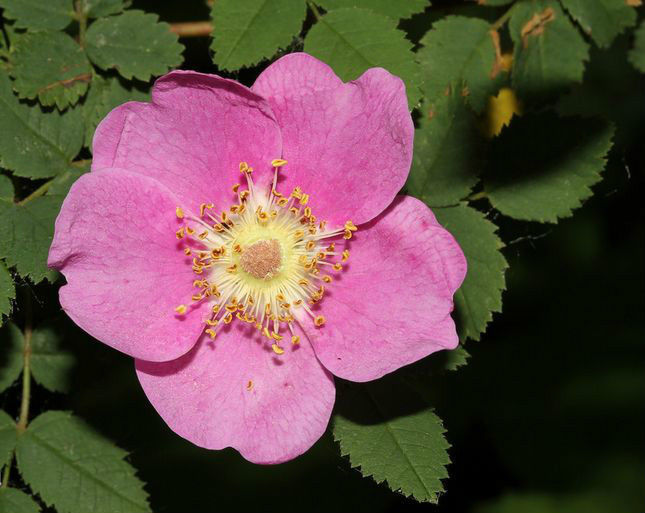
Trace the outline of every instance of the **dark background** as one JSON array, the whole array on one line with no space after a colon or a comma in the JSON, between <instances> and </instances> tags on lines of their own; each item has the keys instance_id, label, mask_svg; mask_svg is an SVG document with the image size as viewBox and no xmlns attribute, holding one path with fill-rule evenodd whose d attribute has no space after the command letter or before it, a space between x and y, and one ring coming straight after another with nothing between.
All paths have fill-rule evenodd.
<instances>
[{"instance_id":1,"label":"dark background","mask_svg":"<svg viewBox=\"0 0 645 513\"><path fill-rule=\"evenodd\" d=\"M242 510L283 511L400 511L557 513L640 512L645 504L644 421L645 372L643 364L644 260L642 219L644 80L625 63L626 38L621 38L610 50L594 53L583 86L573 99L592 103L600 112L617 121L619 130L603 182L594 188L596 194L572 217L554 226L513 222L490 210L489 217L500 226L500 235L508 244L504 252L509 262L503 314L497 315L481 341L465 344L472 357L465 368L436 377L429 392L446 427L452 462L439 507L407 500L352 469L328 433L304 456L280 466L258 466L248 463L232 449L214 453L195 447L169 430L148 402L137 381L131 359L76 332L69 339L79 355L72 395L53 394L35 385L31 416L51 408L70 408L131 453L130 459L147 485L153 511L170 513ZM200 2L160 2L135 0L134 7L158 13L167 21L205 20L209 10ZM207 38L181 40L186 46L184 68L216 72L209 58ZM35 319L59 305L49 287L29 287L36 298ZM16 385L0 396L0 405L13 412ZM250 85L262 66L233 76ZM484 200L476 205L486 211L491 207ZM425 20L412 20L411 31Z\"/></svg>"}]
</instances>

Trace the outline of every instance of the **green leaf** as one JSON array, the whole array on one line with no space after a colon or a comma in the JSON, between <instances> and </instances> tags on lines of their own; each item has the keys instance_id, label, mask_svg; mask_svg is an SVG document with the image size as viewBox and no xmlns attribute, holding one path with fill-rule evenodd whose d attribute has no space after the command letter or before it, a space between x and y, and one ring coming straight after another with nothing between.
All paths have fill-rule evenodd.
<instances>
[{"instance_id":1,"label":"green leaf","mask_svg":"<svg viewBox=\"0 0 645 513\"><path fill-rule=\"evenodd\" d=\"M136 477L134 468L124 460L127 453L112 444L71 413L58 411L47 411L36 418L19 439L16 453L18 465L23 479L42 499L48 506L55 506L60 513L87 513L100 512L129 513L150 511L142 482Z\"/></svg>"},{"instance_id":2,"label":"green leaf","mask_svg":"<svg viewBox=\"0 0 645 513\"><path fill-rule=\"evenodd\" d=\"M368 9L374 12L396 20L408 18L417 13L423 12L426 7L430 6L429 0L406 0L402 1L382 0L319 0L314 2L328 11L343 8L349 8L354 7Z\"/></svg>"},{"instance_id":3,"label":"green leaf","mask_svg":"<svg viewBox=\"0 0 645 513\"><path fill-rule=\"evenodd\" d=\"M560 118L551 111L517 118L494 143L491 159L490 172L484 179L485 189L493 206L504 214L517 219L556 223L558 218L567 217L592 194L590 187L601 179L600 174L605 165L605 157L612 145L613 126L605 122L593 119L571 118Z\"/></svg>"},{"instance_id":4,"label":"green leaf","mask_svg":"<svg viewBox=\"0 0 645 513\"><path fill-rule=\"evenodd\" d=\"M0 410L0 469L9 462L12 456L12 453L15 448L17 437L16 424L12 418L3 410Z\"/></svg>"},{"instance_id":5,"label":"green leaf","mask_svg":"<svg viewBox=\"0 0 645 513\"><path fill-rule=\"evenodd\" d=\"M100 121L114 108L128 101L149 101L149 94L133 84L126 82L121 79L115 77L111 77L106 79L97 76L93 81L87 96L83 105L83 115L85 123L85 146L91 147L94 132Z\"/></svg>"},{"instance_id":6,"label":"green leaf","mask_svg":"<svg viewBox=\"0 0 645 513\"><path fill-rule=\"evenodd\" d=\"M629 51L628 58L632 65L641 72L645 73L645 21L642 22L634 33L634 47Z\"/></svg>"},{"instance_id":7,"label":"green leaf","mask_svg":"<svg viewBox=\"0 0 645 513\"><path fill-rule=\"evenodd\" d=\"M506 5L511 3L515 1L516 0L479 0L477 1L478 5L482 5L489 6L493 7Z\"/></svg>"},{"instance_id":8,"label":"green leaf","mask_svg":"<svg viewBox=\"0 0 645 513\"><path fill-rule=\"evenodd\" d=\"M467 108L462 96L454 92L448 95L440 95L430 105L424 106L423 116L419 121L419 128L415 129L414 153L411 171L406 186L411 194L421 199L431 206L441 206L454 205L467 196L478 180L479 171L482 166L483 143L473 113Z\"/></svg>"},{"instance_id":9,"label":"green leaf","mask_svg":"<svg viewBox=\"0 0 645 513\"><path fill-rule=\"evenodd\" d=\"M157 15L137 10L128 10L122 14L96 20L88 29L86 35L86 46L87 54L94 64L105 70L114 68L126 79L137 78L148 82L151 76L163 74L171 68L178 66L182 61L183 46L178 42L178 37L172 33L167 23L158 21Z\"/></svg>"},{"instance_id":10,"label":"green leaf","mask_svg":"<svg viewBox=\"0 0 645 513\"><path fill-rule=\"evenodd\" d=\"M58 325L50 324L39 326L33 331L31 342L31 371L35 380L47 389L58 392L70 392L70 372L76 364L76 360L74 354L67 350L63 341L64 333Z\"/></svg>"},{"instance_id":11,"label":"green leaf","mask_svg":"<svg viewBox=\"0 0 645 513\"><path fill-rule=\"evenodd\" d=\"M454 371L463 366L466 365L470 357L470 355L463 346L459 345L456 349L448 351L444 351L446 358L444 366L445 369Z\"/></svg>"},{"instance_id":12,"label":"green leaf","mask_svg":"<svg viewBox=\"0 0 645 513\"><path fill-rule=\"evenodd\" d=\"M21 98L37 99L45 106L55 105L61 110L76 103L85 93L92 78L92 69L81 47L69 36L62 32L37 32L25 34L19 38L11 58L12 66L11 72L15 80L13 86Z\"/></svg>"},{"instance_id":13,"label":"green leaf","mask_svg":"<svg viewBox=\"0 0 645 513\"><path fill-rule=\"evenodd\" d=\"M253 65L266 58L270 58L281 48L286 48L300 32L306 15L306 4L304 0L247 0L243 2L236 0L219 0L214 2L211 13L214 27L211 48L215 53L213 59L214 63L221 69L234 70Z\"/></svg>"},{"instance_id":14,"label":"green leaf","mask_svg":"<svg viewBox=\"0 0 645 513\"><path fill-rule=\"evenodd\" d=\"M18 101L11 89L11 82L5 74L0 71L0 165L11 170L18 176L33 178L42 178L54 176L68 169L70 163L80 150L83 142L83 126L80 109L68 109L63 113L42 111L37 105L30 107Z\"/></svg>"},{"instance_id":15,"label":"green leaf","mask_svg":"<svg viewBox=\"0 0 645 513\"><path fill-rule=\"evenodd\" d=\"M528 0L514 5L509 24L509 28L514 45L514 54L512 74L513 87L523 99L533 102L550 98L575 82L581 82L586 61L588 57L589 46L555 0Z\"/></svg>"},{"instance_id":16,"label":"green leaf","mask_svg":"<svg viewBox=\"0 0 645 513\"><path fill-rule=\"evenodd\" d=\"M614 0L596 0L592 1L586 0L561 0L564 7L583 29L596 43L600 47L608 47L617 35L636 23L637 15L635 9L629 6L625 0L620 1Z\"/></svg>"},{"instance_id":17,"label":"green leaf","mask_svg":"<svg viewBox=\"0 0 645 513\"><path fill-rule=\"evenodd\" d=\"M453 207L433 209L439 222L455 237L466 257L468 268L467 275L460 289L455 293L456 321L461 342L468 338L479 340L487 325L492 319L493 312L502 312L502 292L505 288L505 270L509 267L501 251L504 245L496 234L497 227L479 211L463 204Z\"/></svg>"},{"instance_id":18,"label":"green leaf","mask_svg":"<svg viewBox=\"0 0 645 513\"><path fill-rule=\"evenodd\" d=\"M390 377L366 384L354 384L339 395L337 406L339 414L334 417L333 432L334 438L340 442L341 455L348 455L352 467L359 467L363 476L372 476L378 484L385 481L392 490L399 491L406 496L412 496L419 501L436 503L440 494L444 490L441 480L449 477L445 466L450 462L447 452L449 446L444 436L445 431L439 418L414 391L394 378Z\"/></svg>"},{"instance_id":19,"label":"green leaf","mask_svg":"<svg viewBox=\"0 0 645 513\"><path fill-rule=\"evenodd\" d=\"M10 321L0 329L0 392L4 391L17 379L21 372L23 367L23 335L19 328Z\"/></svg>"},{"instance_id":20,"label":"green leaf","mask_svg":"<svg viewBox=\"0 0 645 513\"><path fill-rule=\"evenodd\" d=\"M396 28L396 21L368 10L355 8L331 11L322 17L309 31L305 40L304 51L316 57L330 65L341 79L346 81L355 79L368 69L374 67L382 67L404 80L407 88L408 99L410 106L415 106L420 98L420 71L411 51L412 43L406 39L404 33Z\"/></svg>"},{"instance_id":21,"label":"green leaf","mask_svg":"<svg viewBox=\"0 0 645 513\"><path fill-rule=\"evenodd\" d=\"M446 89L453 83L466 88L469 102L478 113L485 108L488 97L495 94L498 83L495 79L499 71L495 70L495 49L491 33L491 27L485 20L460 16L449 16L434 23L431 30L419 41L423 46L418 52L417 56L423 75L423 90L427 98L433 99L445 93Z\"/></svg>"},{"instance_id":22,"label":"green leaf","mask_svg":"<svg viewBox=\"0 0 645 513\"><path fill-rule=\"evenodd\" d=\"M11 311L12 302L15 298L15 288L12 276L10 272L4 263L5 262L0 261L0 327L3 323L5 315L8 317ZM1 180L7 177L0 177Z\"/></svg>"},{"instance_id":23,"label":"green leaf","mask_svg":"<svg viewBox=\"0 0 645 513\"><path fill-rule=\"evenodd\" d=\"M119 13L123 11L124 7L124 0L84 0L84 12L91 18L97 18Z\"/></svg>"},{"instance_id":24,"label":"green leaf","mask_svg":"<svg viewBox=\"0 0 645 513\"><path fill-rule=\"evenodd\" d=\"M55 194L36 198L23 204L15 204L0 200L0 240L4 241L0 249L0 258L5 258L8 266L15 266L19 274L24 277L30 277L36 284L46 277L48 270L46 262L54 231L54 222L64 198Z\"/></svg>"},{"instance_id":25,"label":"green leaf","mask_svg":"<svg viewBox=\"0 0 645 513\"><path fill-rule=\"evenodd\" d=\"M30 496L23 492L14 488L0 488L0 513L37 513L41 510L38 505Z\"/></svg>"},{"instance_id":26,"label":"green leaf","mask_svg":"<svg viewBox=\"0 0 645 513\"><path fill-rule=\"evenodd\" d=\"M72 0L0 0L0 7L4 8L3 16L9 19L16 20L15 25L18 28L23 28L39 30L55 30L64 29L73 20L74 12Z\"/></svg>"}]
</instances>

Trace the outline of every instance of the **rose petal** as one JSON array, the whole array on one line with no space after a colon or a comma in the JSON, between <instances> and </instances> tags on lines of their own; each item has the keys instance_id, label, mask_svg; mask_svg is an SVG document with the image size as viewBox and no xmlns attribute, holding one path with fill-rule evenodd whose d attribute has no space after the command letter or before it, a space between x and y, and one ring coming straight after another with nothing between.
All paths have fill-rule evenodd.
<instances>
[{"instance_id":1,"label":"rose petal","mask_svg":"<svg viewBox=\"0 0 645 513\"><path fill-rule=\"evenodd\" d=\"M309 323L303 323L321 363L335 375L348 380L361 382L375 379L437 351L456 347L458 340L454 323L450 316L453 306L453 294L463 281L466 271L466 260L456 241L437 221L425 204L411 197L399 196L387 211L367 225L360 227L350 247L350 257L347 267L331 285L320 306L320 313L327 319L324 327L316 328Z\"/></svg>"},{"instance_id":2,"label":"rose petal","mask_svg":"<svg viewBox=\"0 0 645 513\"><path fill-rule=\"evenodd\" d=\"M216 76L187 71L174 71L157 80L152 91L152 103L128 102L111 111L96 129L93 144L93 170L109 167L119 167L155 178L177 194L185 206L195 208L201 203L216 202L217 208L226 208L234 198L229 188L240 180L239 163L246 160L255 170L253 178L266 183L272 178L271 160L281 156L281 138L279 129L266 101L239 83Z\"/></svg>"},{"instance_id":3,"label":"rose petal","mask_svg":"<svg viewBox=\"0 0 645 513\"><path fill-rule=\"evenodd\" d=\"M132 356L157 361L173 359L187 352L196 342L203 328L200 307L182 316L175 314L174 308L180 304L191 302L193 275L190 262L181 249L174 232L180 227L174 213L178 200L169 190L151 178L117 169L94 172L84 175L72 186L56 221L54 238L49 252L48 265L62 272L68 281L60 290L60 302L67 314L83 329L104 343Z\"/></svg>"},{"instance_id":4,"label":"rose petal","mask_svg":"<svg viewBox=\"0 0 645 513\"><path fill-rule=\"evenodd\" d=\"M142 387L152 404L173 431L199 446L211 449L235 448L250 462L267 464L280 463L300 455L312 446L325 431L332 410L335 397L333 378L318 362L308 341L304 338L298 346L292 346L285 336L283 355L277 356L253 327L237 321L220 331L214 341L205 336L191 352L173 362L155 363L136 360L136 370Z\"/></svg>"},{"instance_id":5,"label":"rose petal","mask_svg":"<svg viewBox=\"0 0 645 513\"><path fill-rule=\"evenodd\" d=\"M414 127L408 109L405 87L402 81L381 68L371 68L355 81L343 84L329 67L307 54L291 54L280 59L266 69L251 89L267 98L282 130L283 142L283 156L288 162L282 173L279 189L289 190L298 185L311 195L311 206L317 216L340 226L348 219L357 224L367 222L383 211L392 201L407 179L411 163Z\"/></svg>"}]
</instances>

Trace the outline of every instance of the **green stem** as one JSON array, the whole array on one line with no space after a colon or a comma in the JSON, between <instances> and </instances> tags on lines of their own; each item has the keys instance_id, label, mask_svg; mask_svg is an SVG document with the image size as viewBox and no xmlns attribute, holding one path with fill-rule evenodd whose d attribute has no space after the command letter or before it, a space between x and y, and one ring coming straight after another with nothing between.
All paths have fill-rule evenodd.
<instances>
[{"instance_id":1,"label":"green stem","mask_svg":"<svg viewBox=\"0 0 645 513\"><path fill-rule=\"evenodd\" d=\"M0 486L0 488L7 488L9 483L11 466L12 466L14 456L13 452L12 452L8 461L4 468L2 476L2 483Z\"/></svg>"},{"instance_id":2,"label":"green stem","mask_svg":"<svg viewBox=\"0 0 645 513\"><path fill-rule=\"evenodd\" d=\"M308 5L317 21L319 21L320 20L322 16L316 5L311 1L307 0L307 5Z\"/></svg>"},{"instance_id":3,"label":"green stem","mask_svg":"<svg viewBox=\"0 0 645 513\"><path fill-rule=\"evenodd\" d=\"M77 21L79 25L79 33L78 38L80 47L85 49L85 37L87 25L87 16L84 10L84 0L76 0L75 5L75 16Z\"/></svg>"},{"instance_id":4,"label":"green stem","mask_svg":"<svg viewBox=\"0 0 645 513\"><path fill-rule=\"evenodd\" d=\"M498 30L510 19L515 4L514 4L508 9L507 9L505 13L491 25L491 30L497 31Z\"/></svg>"},{"instance_id":5,"label":"green stem","mask_svg":"<svg viewBox=\"0 0 645 513\"><path fill-rule=\"evenodd\" d=\"M469 201L474 201L482 199L487 198L487 194L486 192L482 190L481 192L475 193L471 195L466 199Z\"/></svg>"},{"instance_id":6,"label":"green stem","mask_svg":"<svg viewBox=\"0 0 645 513\"><path fill-rule=\"evenodd\" d=\"M16 203L19 205L23 205L36 198L41 196L45 194L54 182L55 178L52 178L39 187L29 195Z\"/></svg>"},{"instance_id":7,"label":"green stem","mask_svg":"<svg viewBox=\"0 0 645 513\"><path fill-rule=\"evenodd\" d=\"M28 422L31 391L31 376L30 361L32 349L31 350L32 327L32 307L31 298L28 291L25 294L25 322L24 335L23 358L22 389L22 395L19 419L16 428L20 436L26 429Z\"/></svg>"}]
</instances>

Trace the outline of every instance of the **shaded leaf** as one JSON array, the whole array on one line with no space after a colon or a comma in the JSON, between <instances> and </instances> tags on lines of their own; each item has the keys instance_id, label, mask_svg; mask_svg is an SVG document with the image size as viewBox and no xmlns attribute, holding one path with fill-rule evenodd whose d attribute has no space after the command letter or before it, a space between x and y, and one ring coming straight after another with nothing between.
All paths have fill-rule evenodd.
<instances>
[{"instance_id":1,"label":"shaded leaf","mask_svg":"<svg viewBox=\"0 0 645 513\"><path fill-rule=\"evenodd\" d=\"M23 204L16 204L0 199L0 240L4 241L0 249L0 258L5 258L7 264L11 267L15 266L19 274L24 277L30 277L36 284L45 278L48 271L46 262L49 248L53 237L55 219L60 209L63 197L55 195L49 195L36 198Z\"/></svg>"},{"instance_id":2,"label":"shaded leaf","mask_svg":"<svg viewBox=\"0 0 645 513\"><path fill-rule=\"evenodd\" d=\"M41 104L48 106L56 105L61 110L76 103L80 97L84 95L92 78L92 69L81 47L69 36L62 32L38 32L26 34L18 39L12 58L12 67L11 72L15 80L13 86L21 98L33 99L37 97Z\"/></svg>"},{"instance_id":3,"label":"shaded leaf","mask_svg":"<svg viewBox=\"0 0 645 513\"><path fill-rule=\"evenodd\" d=\"M642 22L634 33L634 47L629 51L628 58L632 65L641 72L645 73L645 21Z\"/></svg>"},{"instance_id":4,"label":"shaded leaf","mask_svg":"<svg viewBox=\"0 0 645 513\"><path fill-rule=\"evenodd\" d=\"M253 65L264 59L272 57L280 48L285 48L290 45L293 39L301 30L306 14L306 3L302 0L247 0L243 2L236 0L217 0L212 6L213 36L211 48L214 52L213 62L221 69L234 70Z\"/></svg>"},{"instance_id":5,"label":"shaded leaf","mask_svg":"<svg viewBox=\"0 0 645 513\"><path fill-rule=\"evenodd\" d=\"M305 39L304 51L318 58L331 66L340 78L345 81L356 79L366 70L373 67L382 67L405 81L409 104L415 106L420 98L420 72L411 51L412 43L405 38L405 34L396 28L397 21L365 9L339 9L326 14L311 28Z\"/></svg>"},{"instance_id":6,"label":"shaded leaf","mask_svg":"<svg viewBox=\"0 0 645 513\"><path fill-rule=\"evenodd\" d=\"M448 16L433 24L432 28L419 42L424 46L416 53L423 75L423 89L426 97L433 99L443 94L451 84L455 83L461 91L463 86L469 102L478 113L485 107L487 98L495 92L499 84L496 78L501 70L495 67L495 49L489 23L480 19L458 16Z\"/></svg>"},{"instance_id":7,"label":"shaded leaf","mask_svg":"<svg viewBox=\"0 0 645 513\"><path fill-rule=\"evenodd\" d=\"M505 288L505 270L509 267L501 251L503 244L496 234L497 227L479 211L463 204L455 207L439 208L433 210L439 222L455 237L466 257L468 268L466 278L454 297L456 309L455 318L461 342L468 338L479 340L494 312L502 312L502 292Z\"/></svg>"},{"instance_id":8,"label":"shaded leaf","mask_svg":"<svg viewBox=\"0 0 645 513\"><path fill-rule=\"evenodd\" d=\"M31 342L31 371L35 380L47 389L58 392L70 392L70 373L76 362L75 356L65 346L63 341L64 333L55 323L38 326L33 332Z\"/></svg>"},{"instance_id":9,"label":"shaded leaf","mask_svg":"<svg viewBox=\"0 0 645 513\"><path fill-rule=\"evenodd\" d=\"M0 469L10 461L13 451L15 448L17 437L16 424L12 418L3 410L0 410Z\"/></svg>"},{"instance_id":10,"label":"shaded leaf","mask_svg":"<svg viewBox=\"0 0 645 513\"><path fill-rule=\"evenodd\" d=\"M122 12L125 7L124 0L84 0L84 12L91 18L96 18L118 13ZM128 0L127 5L131 4Z\"/></svg>"},{"instance_id":11,"label":"shaded leaf","mask_svg":"<svg viewBox=\"0 0 645 513\"><path fill-rule=\"evenodd\" d=\"M55 112L43 112L38 106L30 107L18 101L11 89L11 83L7 76L0 72L0 165L11 170L18 176L33 178L42 178L56 175L68 169L69 164L81 149L83 138L83 129L80 109L68 109L63 113Z\"/></svg>"},{"instance_id":12,"label":"shaded leaf","mask_svg":"<svg viewBox=\"0 0 645 513\"><path fill-rule=\"evenodd\" d=\"M23 335L19 328L11 322L7 322L0 330L0 393L7 388L17 379L21 372L23 367Z\"/></svg>"},{"instance_id":13,"label":"shaded leaf","mask_svg":"<svg viewBox=\"0 0 645 513\"><path fill-rule=\"evenodd\" d=\"M454 205L467 196L478 180L478 176L483 160L483 149L482 138L479 132L472 112L467 108L461 95L454 92L448 95L441 95L428 105L424 105L422 117L419 121L419 128L415 129L414 153L411 171L406 186L409 193L423 200L430 206L441 206Z\"/></svg>"},{"instance_id":14,"label":"shaded leaf","mask_svg":"<svg viewBox=\"0 0 645 513\"><path fill-rule=\"evenodd\" d=\"M99 19L90 26L86 34L86 46L87 54L94 64L105 70L114 68L124 77L128 79L136 78L147 81L154 75L160 75L181 63L183 47L178 41L177 36L171 32L168 23L158 21L157 15L137 10L129 10L119 15Z\"/></svg>"},{"instance_id":15,"label":"shaded leaf","mask_svg":"<svg viewBox=\"0 0 645 513\"><path fill-rule=\"evenodd\" d=\"M0 261L0 325L2 325L6 316L10 315L12 302L15 298L15 288L12 276L10 272L4 263L5 262ZM0 177L1 179L6 177Z\"/></svg>"},{"instance_id":16,"label":"shaded leaf","mask_svg":"<svg viewBox=\"0 0 645 513\"><path fill-rule=\"evenodd\" d=\"M513 86L521 98L530 101L544 100L556 94L573 83L581 81L589 48L579 32L566 15L556 0L528 0L514 5L509 24L509 28L514 45L514 54L512 74Z\"/></svg>"},{"instance_id":17,"label":"shaded leaf","mask_svg":"<svg viewBox=\"0 0 645 513\"><path fill-rule=\"evenodd\" d=\"M0 513L38 513L41 509L36 502L30 496L23 492L14 488L0 488Z\"/></svg>"},{"instance_id":18,"label":"shaded leaf","mask_svg":"<svg viewBox=\"0 0 645 513\"><path fill-rule=\"evenodd\" d=\"M626 1L606 0L596 0L592 2L588 0L561 0L564 7L590 37L601 47L608 47L617 35L635 24L637 16L634 8L629 6Z\"/></svg>"},{"instance_id":19,"label":"shaded leaf","mask_svg":"<svg viewBox=\"0 0 645 513\"><path fill-rule=\"evenodd\" d=\"M449 477L445 466L450 462L447 451L449 446L444 436L445 431L439 418L413 390L391 377L365 384L354 384L338 396L338 414L334 417L333 430L334 438L340 442L341 455L348 455L352 467L359 467L363 476L372 476L378 484L386 480L391 489L421 501L436 503L439 495L444 490L441 480Z\"/></svg>"},{"instance_id":20,"label":"shaded leaf","mask_svg":"<svg viewBox=\"0 0 645 513\"><path fill-rule=\"evenodd\" d=\"M600 174L605 165L605 157L611 147L613 127L608 123L592 119L572 118L561 118L550 112L516 118L494 143L491 159L491 171L484 179L485 189L493 206L504 214L517 219L555 223L558 218L567 217L592 194L590 187L601 179Z\"/></svg>"},{"instance_id":21,"label":"shaded leaf","mask_svg":"<svg viewBox=\"0 0 645 513\"><path fill-rule=\"evenodd\" d=\"M3 16L9 19L16 20L15 24L17 28L22 28L42 30L56 30L63 29L70 24L74 16L74 12L72 0L0 0L0 7L4 8Z\"/></svg>"},{"instance_id":22,"label":"shaded leaf","mask_svg":"<svg viewBox=\"0 0 645 513\"><path fill-rule=\"evenodd\" d=\"M390 0L319 0L314 2L328 11L331 10L350 7L364 8L396 20L408 18L417 13L423 12L431 3L427 0L407 0L398 2Z\"/></svg>"},{"instance_id":23,"label":"shaded leaf","mask_svg":"<svg viewBox=\"0 0 645 513\"><path fill-rule=\"evenodd\" d=\"M98 513L108 511L116 513L150 512L143 485L135 474L135 469L125 461L126 452L116 447L71 413L58 411L47 411L33 420L26 431L19 439L16 453L18 465L23 478L45 503L56 508L61 513Z\"/></svg>"},{"instance_id":24,"label":"shaded leaf","mask_svg":"<svg viewBox=\"0 0 645 513\"><path fill-rule=\"evenodd\" d=\"M111 77L106 79L97 76L93 81L87 96L83 105L83 116L85 123L85 146L91 147L92 139L96 128L101 120L114 108L128 101L149 101L149 94L133 84L124 81L115 77Z\"/></svg>"}]
</instances>

